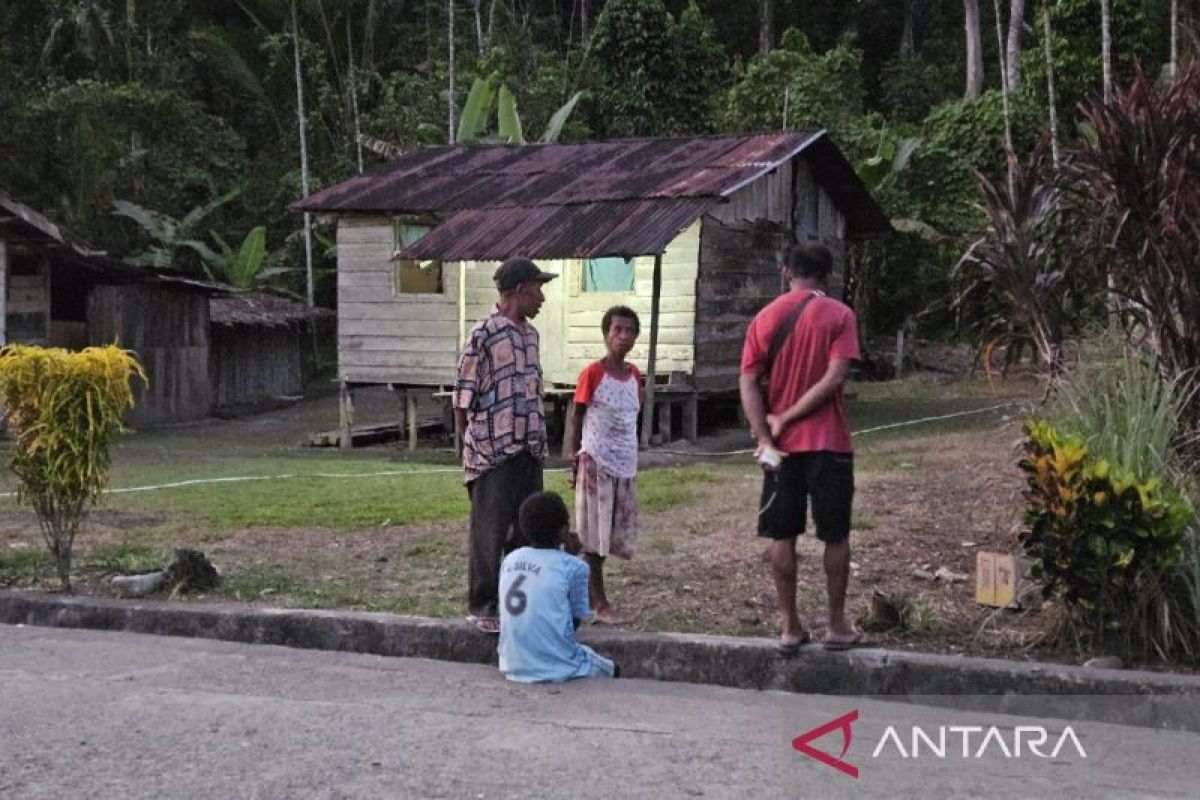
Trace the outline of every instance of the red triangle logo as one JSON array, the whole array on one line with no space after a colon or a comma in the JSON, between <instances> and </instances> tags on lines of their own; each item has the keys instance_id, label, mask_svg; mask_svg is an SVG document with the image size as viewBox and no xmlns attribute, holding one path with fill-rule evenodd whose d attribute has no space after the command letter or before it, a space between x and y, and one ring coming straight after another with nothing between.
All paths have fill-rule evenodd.
<instances>
[{"instance_id":1,"label":"red triangle logo","mask_svg":"<svg viewBox=\"0 0 1200 800\"><path fill-rule=\"evenodd\" d=\"M857 767L843 760L852 740L852 724L858 720L859 714L858 710L854 710L813 729L795 738L792 742L793 748L807 756L836 769L855 779L859 779L859 771ZM843 745L839 756L834 756L827 752L815 748L810 743L835 730L842 730Z\"/></svg>"}]
</instances>

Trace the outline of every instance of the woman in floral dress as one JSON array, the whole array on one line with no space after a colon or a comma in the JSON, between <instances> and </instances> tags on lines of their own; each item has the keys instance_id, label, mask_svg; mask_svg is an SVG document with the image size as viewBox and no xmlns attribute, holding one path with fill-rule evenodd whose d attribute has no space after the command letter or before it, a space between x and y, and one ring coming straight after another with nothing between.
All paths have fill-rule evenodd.
<instances>
[{"instance_id":1,"label":"woman in floral dress","mask_svg":"<svg viewBox=\"0 0 1200 800\"><path fill-rule=\"evenodd\" d=\"M575 489L576 526L583 545L583 557L589 565L589 594L596 621L608 624L620 624L627 621L611 607L605 591L603 575L604 562L610 555L627 559L633 555L638 525L636 482L638 449L637 424L643 397L642 377L639 370L625 360L640 333L640 322L636 313L625 306L615 306L603 314L602 327L607 353L604 358L587 366L578 377L575 397L572 485Z\"/></svg>"}]
</instances>

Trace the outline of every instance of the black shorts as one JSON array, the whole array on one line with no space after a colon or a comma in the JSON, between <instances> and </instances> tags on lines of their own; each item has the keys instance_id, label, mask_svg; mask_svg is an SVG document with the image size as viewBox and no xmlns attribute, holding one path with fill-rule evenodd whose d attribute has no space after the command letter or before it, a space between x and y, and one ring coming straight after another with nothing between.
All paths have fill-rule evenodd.
<instances>
[{"instance_id":1,"label":"black shorts","mask_svg":"<svg viewBox=\"0 0 1200 800\"><path fill-rule=\"evenodd\" d=\"M778 540L786 540L805 533L808 499L812 497L812 512L817 538L826 543L837 543L847 540L850 531L852 502L854 491L853 454L819 451L791 454L785 458L779 470L765 473L758 517L758 535Z\"/></svg>"}]
</instances>

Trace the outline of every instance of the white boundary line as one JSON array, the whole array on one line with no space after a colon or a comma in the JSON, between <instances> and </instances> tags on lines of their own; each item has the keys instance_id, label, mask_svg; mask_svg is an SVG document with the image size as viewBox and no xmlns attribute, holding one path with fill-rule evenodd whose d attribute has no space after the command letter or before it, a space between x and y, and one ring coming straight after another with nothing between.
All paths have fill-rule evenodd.
<instances>
[{"instance_id":1,"label":"white boundary line","mask_svg":"<svg viewBox=\"0 0 1200 800\"><path fill-rule=\"evenodd\" d=\"M319 479L360 478L461 473L461 468L457 467L383 471L360 473L290 473L262 476L235 476L191 479L161 484L111 489L104 489L103 494L120 494L144 492L200 485L257 481L297 479ZM879 426L860 431L852 432L852 436L862 436L881 431L959 417L991 412L1023 402L1015 400L985 408L927 417ZM755 452L754 447L740 450L716 452L686 451L659 449L653 452L694 457L719 457L750 454ZM568 472L565 468L545 469L546 473ZM16 492L0 493L0 498L16 497Z\"/></svg>"}]
</instances>

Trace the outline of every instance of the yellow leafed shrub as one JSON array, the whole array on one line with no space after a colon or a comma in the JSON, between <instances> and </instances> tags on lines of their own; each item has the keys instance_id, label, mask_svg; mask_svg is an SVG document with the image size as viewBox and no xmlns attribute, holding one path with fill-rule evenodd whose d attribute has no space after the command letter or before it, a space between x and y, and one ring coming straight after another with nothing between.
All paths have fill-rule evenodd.
<instances>
[{"instance_id":1,"label":"yellow leafed shrub","mask_svg":"<svg viewBox=\"0 0 1200 800\"><path fill-rule=\"evenodd\" d=\"M0 349L0 393L14 441L9 464L18 479L18 500L32 504L64 589L70 588L71 551L76 532L89 504L94 503L108 480L111 438L123 428L122 416L134 403L131 382L134 377L147 381L146 374L133 354L116 346L92 347L79 351L14 344Z\"/></svg>"}]
</instances>

